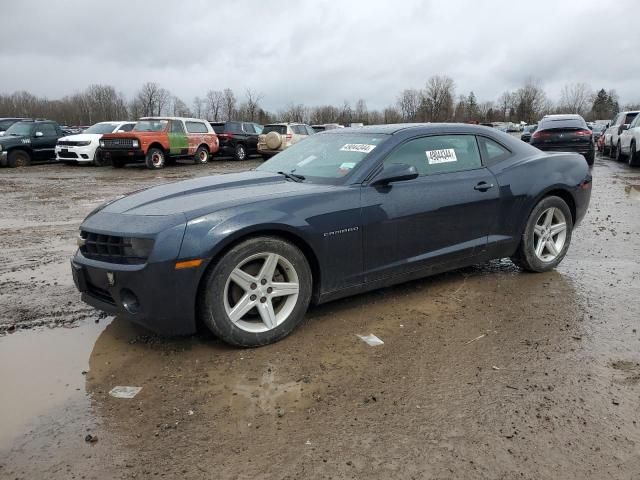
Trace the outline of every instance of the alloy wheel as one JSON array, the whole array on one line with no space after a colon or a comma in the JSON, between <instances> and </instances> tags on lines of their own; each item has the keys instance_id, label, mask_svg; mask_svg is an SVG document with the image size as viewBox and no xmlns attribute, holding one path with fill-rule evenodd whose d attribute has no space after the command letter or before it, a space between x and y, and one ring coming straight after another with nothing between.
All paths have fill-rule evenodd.
<instances>
[{"instance_id":1,"label":"alloy wheel","mask_svg":"<svg viewBox=\"0 0 640 480\"><path fill-rule=\"evenodd\" d=\"M245 331L257 333L273 330L287 320L296 306L300 288L298 275L292 264L283 256L270 252L266 252L252 255L241 262L234 268L226 282L223 294L224 308L230 320L239 328Z\"/></svg>"},{"instance_id":2,"label":"alloy wheel","mask_svg":"<svg viewBox=\"0 0 640 480\"><path fill-rule=\"evenodd\" d=\"M550 262L556 259L561 253L565 244L567 232L567 227L565 215L559 208L551 207L542 212L537 221L534 228L534 247L535 255L541 260L545 262Z\"/></svg>"}]
</instances>

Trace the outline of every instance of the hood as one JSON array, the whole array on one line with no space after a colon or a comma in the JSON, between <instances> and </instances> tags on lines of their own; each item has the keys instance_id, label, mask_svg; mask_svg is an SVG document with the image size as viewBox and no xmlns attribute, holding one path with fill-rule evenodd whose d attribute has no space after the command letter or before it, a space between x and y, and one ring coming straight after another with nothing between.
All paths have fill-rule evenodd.
<instances>
[{"instance_id":1,"label":"hood","mask_svg":"<svg viewBox=\"0 0 640 480\"><path fill-rule=\"evenodd\" d=\"M268 172L249 171L239 173L216 175L161 185L145 189L126 196L108 205L102 210L106 213L115 213L146 216L154 216L184 214L188 220L225 208L267 200L272 197L281 198L285 196L315 193L332 188L331 186L287 181L284 176Z\"/></svg>"},{"instance_id":2,"label":"hood","mask_svg":"<svg viewBox=\"0 0 640 480\"><path fill-rule=\"evenodd\" d=\"M60 138L59 141L72 141L76 142L91 141L95 141L99 140L102 136L102 134L77 134L75 135L71 135Z\"/></svg>"}]
</instances>

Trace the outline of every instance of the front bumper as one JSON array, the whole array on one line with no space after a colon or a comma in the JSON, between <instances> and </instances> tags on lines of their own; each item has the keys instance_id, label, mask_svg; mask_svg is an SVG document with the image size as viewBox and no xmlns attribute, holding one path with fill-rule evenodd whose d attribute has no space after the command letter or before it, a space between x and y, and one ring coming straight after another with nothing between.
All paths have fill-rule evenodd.
<instances>
[{"instance_id":1,"label":"front bumper","mask_svg":"<svg viewBox=\"0 0 640 480\"><path fill-rule=\"evenodd\" d=\"M145 157L145 152L140 149L108 149L102 148L101 151L102 158L105 160L123 160L133 162L144 161Z\"/></svg>"},{"instance_id":2,"label":"front bumper","mask_svg":"<svg viewBox=\"0 0 640 480\"><path fill-rule=\"evenodd\" d=\"M56 161L61 162L65 162L74 161L80 163L88 163L93 162L95 156L96 148L95 146L86 146L82 147L76 146L56 146L55 151L56 157Z\"/></svg>"},{"instance_id":3,"label":"front bumper","mask_svg":"<svg viewBox=\"0 0 640 480\"><path fill-rule=\"evenodd\" d=\"M127 265L107 263L87 258L79 250L71 260L71 266L74 282L81 294L84 302L98 309L141 325L155 332L165 335L188 335L196 332L196 301L199 281L205 267L179 270L175 270L175 261L168 261L138 265Z\"/></svg>"}]
</instances>

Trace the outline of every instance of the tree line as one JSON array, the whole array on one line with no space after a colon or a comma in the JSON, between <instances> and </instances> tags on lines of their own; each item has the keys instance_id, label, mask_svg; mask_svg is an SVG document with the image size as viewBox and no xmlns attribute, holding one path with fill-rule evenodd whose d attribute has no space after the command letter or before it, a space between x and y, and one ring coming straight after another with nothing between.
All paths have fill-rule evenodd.
<instances>
[{"instance_id":1,"label":"tree line","mask_svg":"<svg viewBox=\"0 0 640 480\"><path fill-rule=\"evenodd\" d=\"M398 94L395 102L382 109L368 109L365 99L359 99L352 105L348 100L338 105L309 106L293 102L274 112L265 111L260 105L264 95L247 88L239 97L232 89L210 90L201 96L197 96L188 104L155 82L146 82L130 100L110 85L91 85L83 91L54 100L37 96L25 91L0 95L0 117L50 118L66 125L90 125L99 121L135 119L145 116L171 115L204 118L213 121L237 119L265 124L276 121L304 122L310 124L338 123L347 124L358 122L370 124L409 122L521 122L534 123L546 113L577 113L589 120L610 119L622 109L640 109L640 104L620 105L619 97L614 89L593 91L586 83L572 83L564 86L558 102L553 102L547 95L538 80L528 79L519 89L504 92L495 100L479 101L473 92L457 94L454 80L447 76L436 75L428 79L423 88L405 89Z\"/></svg>"}]
</instances>

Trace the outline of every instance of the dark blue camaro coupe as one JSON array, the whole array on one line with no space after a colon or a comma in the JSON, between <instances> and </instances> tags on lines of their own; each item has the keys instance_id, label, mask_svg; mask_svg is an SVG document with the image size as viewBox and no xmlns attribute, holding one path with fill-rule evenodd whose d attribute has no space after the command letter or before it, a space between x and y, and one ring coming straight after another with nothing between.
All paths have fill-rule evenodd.
<instances>
[{"instance_id":1,"label":"dark blue camaro coupe","mask_svg":"<svg viewBox=\"0 0 640 480\"><path fill-rule=\"evenodd\" d=\"M573 229L586 214L591 194L591 175L583 156L573 153L545 153L509 135L484 127L459 124L408 124L333 130L312 136L290 147L253 171L199 178L145 189L104 204L91 213L80 226L79 249L71 261L74 280L85 302L164 334L190 334L202 323L225 341L238 346L257 346L281 340L300 324L310 303L319 303L496 258L510 257L525 270L539 272L553 269L567 254Z\"/></svg>"}]
</instances>

